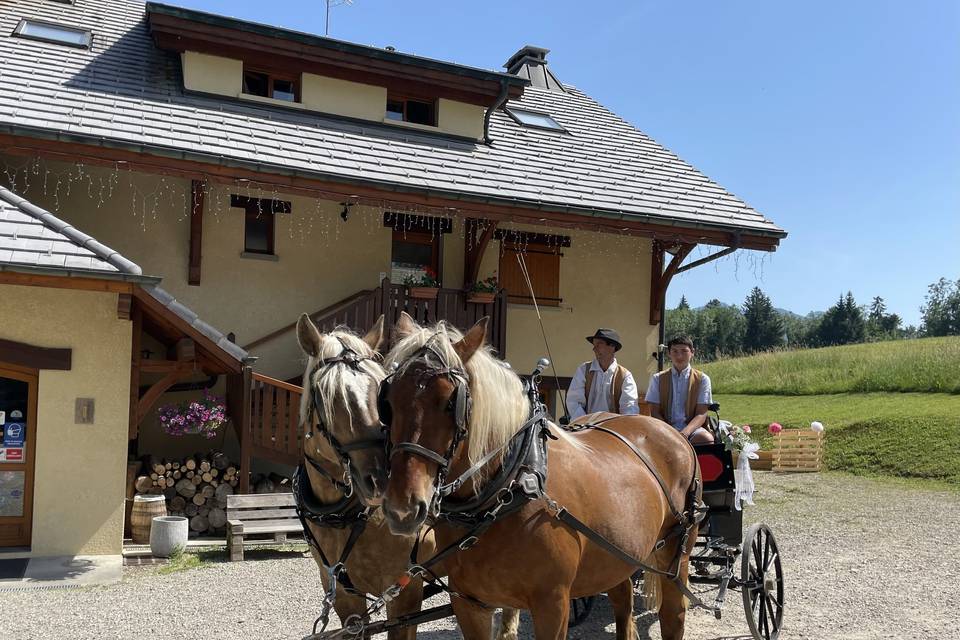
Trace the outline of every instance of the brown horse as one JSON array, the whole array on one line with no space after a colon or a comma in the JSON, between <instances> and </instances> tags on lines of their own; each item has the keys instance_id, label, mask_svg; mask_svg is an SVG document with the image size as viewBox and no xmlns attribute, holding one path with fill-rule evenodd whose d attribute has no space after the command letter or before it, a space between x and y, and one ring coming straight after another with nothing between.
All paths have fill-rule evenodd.
<instances>
[{"instance_id":1,"label":"brown horse","mask_svg":"<svg viewBox=\"0 0 960 640\"><path fill-rule=\"evenodd\" d=\"M337 505L352 488L365 505L378 505L383 484L376 475L363 472L385 467L383 439L376 401L379 385L386 375L378 360L377 352L383 341L383 316L362 339L343 329L323 335L305 313L297 323L297 339L307 359L300 410L301 420L311 437L304 438L305 472L309 481L309 490L303 490L309 505L321 513L327 505ZM357 591L379 596L407 570L414 534L391 534L380 508L370 509L368 521L346 561L347 574ZM325 526L307 518L307 524L329 563L336 564L348 542L352 528ZM387 605L388 618L420 610L423 592L422 580L413 580L401 594ZM338 582L334 608L341 621L364 614L367 605L362 596L348 592ZM504 612L501 639L516 638L519 612ZM416 635L416 626L389 631L390 640L412 640ZM325 592L330 589L330 576L323 565L319 551L311 544L311 551L320 569ZM421 542L421 553L429 555L435 549L432 534ZM350 511L364 506L352 504L345 508Z\"/></svg>"},{"instance_id":2,"label":"brown horse","mask_svg":"<svg viewBox=\"0 0 960 640\"><path fill-rule=\"evenodd\" d=\"M424 339L424 331L408 317L402 317L395 330L402 338L386 359L399 364L387 394L392 407L390 475L382 507L391 530L400 534L416 533L436 501L440 460L452 450L447 480L454 478L511 439L531 410L519 378L483 348L487 321L485 317L459 340L441 324ZM671 504L685 510L692 489L698 500L698 462L689 444L668 425L649 417L623 416L610 419L602 425L624 436L651 460L661 476L666 492L634 452L612 435L592 429L573 435L550 425L546 495L623 551L664 570L676 560L680 580L686 580L689 555L697 530L693 524L686 548L681 549L680 536L668 536L678 522ZM560 521L545 499L537 499L492 525L474 546L448 558L443 565L455 590L489 605L530 609L537 640L564 639L567 632L570 599L606 591L615 611L618 640L634 639L632 574L637 567L617 558ZM685 619L685 599L673 580L661 578L663 599L658 613L664 640L682 639ZM454 610L466 640L486 640L490 634L489 617L474 601L453 597ZM456 445L458 384L467 379L472 408L463 441ZM498 467L495 457L479 480L472 478L446 500L467 500ZM437 546L441 548L463 536L463 530L440 521L436 528ZM667 539L666 545L654 553L656 542Z\"/></svg>"}]
</instances>

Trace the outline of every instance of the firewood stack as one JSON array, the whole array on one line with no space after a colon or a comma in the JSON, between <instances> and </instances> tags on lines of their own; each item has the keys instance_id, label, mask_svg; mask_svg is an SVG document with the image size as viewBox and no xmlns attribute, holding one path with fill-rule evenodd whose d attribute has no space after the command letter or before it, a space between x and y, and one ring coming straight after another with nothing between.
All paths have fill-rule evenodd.
<instances>
[{"instance_id":1,"label":"firewood stack","mask_svg":"<svg viewBox=\"0 0 960 640\"><path fill-rule=\"evenodd\" d=\"M143 461L142 471L147 474L138 476L134 482L137 494L165 495L168 514L188 517L191 534L211 533L216 534L225 531L227 496L233 493L239 484L239 466L231 462L223 452L214 451L207 454L199 454L180 460L158 460L148 455Z\"/></svg>"}]
</instances>

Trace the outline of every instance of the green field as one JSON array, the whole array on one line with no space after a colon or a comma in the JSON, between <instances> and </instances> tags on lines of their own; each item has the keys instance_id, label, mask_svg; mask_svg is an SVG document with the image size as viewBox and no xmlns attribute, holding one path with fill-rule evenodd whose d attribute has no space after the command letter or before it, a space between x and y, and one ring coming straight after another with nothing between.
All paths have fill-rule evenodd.
<instances>
[{"instance_id":1,"label":"green field","mask_svg":"<svg viewBox=\"0 0 960 640\"><path fill-rule=\"evenodd\" d=\"M778 422L786 428L807 428L815 420L825 424L826 467L858 474L937 480L960 486L960 337L953 337L877 343L764 354L712 363L701 366L711 376L715 398L721 405L721 417L738 424L751 424L756 438L765 449L770 441L766 428L772 422Z\"/></svg>"},{"instance_id":2,"label":"green field","mask_svg":"<svg viewBox=\"0 0 960 640\"><path fill-rule=\"evenodd\" d=\"M711 377L714 392L718 394L742 394L805 395L878 392L960 393L960 336L883 342L814 349L767 353L704 364L700 367Z\"/></svg>"},{"instance_id":3,"label":"green field","mask_svg":"<svg viewBox=\"0 0 960 640\"><path fill-rule=\"evenodd\" d=\"M808 428L811 421L817 420L825 425L825 461L828 468L857 474L932 479L960 485L960 395L950 394L894 393L868 393L803 396L743 395L717 394L714 399L721 404L720 416L737 424L750 424L762 448L768 448L771 440L766 427L772 422L778 422L786 428Z\"/></svg>"}]
</instances>

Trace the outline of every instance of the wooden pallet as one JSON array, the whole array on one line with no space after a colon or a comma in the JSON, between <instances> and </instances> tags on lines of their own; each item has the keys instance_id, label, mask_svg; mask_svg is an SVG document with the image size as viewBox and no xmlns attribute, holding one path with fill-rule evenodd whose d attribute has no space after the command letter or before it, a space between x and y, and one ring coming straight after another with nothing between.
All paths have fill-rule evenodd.
<instances>
[{"instance_id":1,"label":"wooden pallet","mask_svg":"<svg viewBox=\"0 0 960 640\"><path fill-rule=\"evenodd\" d=\"M783 431L775 436L775 442L772 459L772 469L776 472L819 472L822 466L823 452L823 433L810 430L802 430L791 429Z\"/></svg>"}]
</instances>

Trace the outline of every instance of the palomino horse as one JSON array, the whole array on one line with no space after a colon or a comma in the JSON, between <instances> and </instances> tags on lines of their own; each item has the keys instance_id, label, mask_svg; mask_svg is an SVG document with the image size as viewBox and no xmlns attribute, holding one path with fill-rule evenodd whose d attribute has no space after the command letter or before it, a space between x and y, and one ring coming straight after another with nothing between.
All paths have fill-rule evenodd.
<instances>
[{"instance_id":1,"label":"palomino horse","mask_svg":"<svg viewBox=\"0 0 960 640\"><path fill-rule=\"evenodd\" d=\"M696 536L696 521L686 523L687 536L673 535L688 504L699 500L699 470L692 448L676 431L658 420L639 416L610 417L602 426L623 436L651 462L660 479L618 437L591 428L574 435L549 425L548 455L546 499L528 500L519 510L493 523L473 546L443 561L453 588L468 598L453 597L454 610L466 640L485 640L490 636L489 617L475 599L488 605L530 609L537 640L566 639L570 599L606 591L615 611L618 640L634 640L632 574L637 567L619 559L558 519L560 506L628 555L666 570L675 561L679 579L686 581L689 553ZM463 530L444 522L437 483L461 474L510 441L532 410L519 377L483 348L487 319L483 319L461 338L451 338L442 323L424 339L424 332L408 317L402 317L395 330L402 338L387 357L387 366L399 364L387 394L392 410L390 475L382 506L392 532L411 535L439 508L441 517L436 526L437 546L442 549L463 536ZM685 617L684 595L671 579L661 578L663 597L659 612L663 639L677 640L683 637ZM498 468L497 457L480 474L472 477L446 499L461 502L471 499ZM472 411L461 412L464 391L472 400ZM444 473L440 461L450 461Z\"/></svg>"},{"instance_id":2,"label":"palomino horse","mask_svg":"<svg viewBox=\"0 0 960 640\"><path fill-rule=\"evenodd\" d=\"M379 384L387 376L378 361L377 351L383 340L383 315L363 339L343 330L322 334L305 313L297 323L297 339L307 358L300 412L301 421L309 435L304 438L304 472L309 482L299 491L305 504L306 522L319 549L310 544L311 551L320 569L325 590L329 592L331 577L321 558L321 548L328 564L335 565L350 542L352 528L349 522L367 505L377 505L383 485L375 476L360 470L384 468L383 434L376 403ZM390 532L380 509L373 508L345 563L347 575L358 593L350 593L341 582L336 585L335 609L341 621L364 614L367 604L360 593L380 595L406 570L415 538L413 534L396 535ZM422 581L414 580L387 608L388 617L419 611L423 593ZM504 612L501 639L516 638L519 612ZM390 640L412 640L416 634L416 626L389 631ZM421 552L431 554L435 546L431 535L421 543ZM357 493L362 505L349 498L352 491ZM325 514L325 518L311 519L311 512Z\"/></svg>"}]
</instances>

